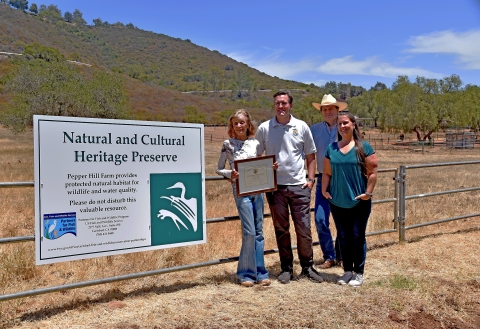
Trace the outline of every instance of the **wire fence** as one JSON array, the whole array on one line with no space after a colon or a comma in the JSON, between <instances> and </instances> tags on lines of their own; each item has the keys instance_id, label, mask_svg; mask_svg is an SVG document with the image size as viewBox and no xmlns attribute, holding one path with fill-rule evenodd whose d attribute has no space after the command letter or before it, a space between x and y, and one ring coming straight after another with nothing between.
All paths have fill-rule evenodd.
<instances>
[{"instance_id":1,"label":"wire fence","mask_svg":"<svg viewBox=\"0 0 480 329\"><path fill-rule=\"evenodd\" d=\"M463 162L432 164L409 166L379 170L379 174L394 173L394 179L395 183L394 194L389 198L378 200L374 200L372 204L390 203L394 203L393 212L393 228L380 231L367 232L367 236L377 235L397 232L399 243L406 240L406 231L412 229L424 226L442 223L450 221L480 216L480 212L458 216L407 226L406 210L407 208L406 201L412 199L429 197L437 195L456 193L480 190L480 186L428 193L427 194L407 195L406 191L407 179L406 169L410 170L420 168L432 168L442 166L479 165L480 161L469 161ZM134 279L203 267L223 264L238 261L238 256L217 259L204 262L160 269L93 280L17 292L9 294L0 295L0 302L3 301L39 295L49 293L103 284ZM19 236L15 237L0 238L0 245L5 244L25 242L34 242L35 236ZM34 187L34 182L4 182L0 184L0 188ZM206 220L207 224L235 220L239 220L239 216L226 216L218 218L210 218ZM223 177L207 177L206 180L222 180L227 182ZM265 254L277 253L278 249L265 250ZM268 213L264 217L271 217ZM318 242L314 242L313 245L318 245Z\"/></svg>"},{"instance_id":2,"label":"wire fence","mask_svg":"<svg viewBox=\"0 0 480 329\"><path fill-rule=\"evenodd\" d=\"M425 140L418 140L417 134L411 133L406 134L400 133L380 133L376 131L368 130L364 130L362 134L364 139L370 143L375 150L393 150L415 152L427 152L436 149L447 149L452 151L469 149L480 148L480 134L475 132L451 131L433 133ZM227 126L210 125L205 134L205 143L220 143L229 138L227 131ZM212 153L219 153L217 152L209 151Z\"/></svg>"}]
</instances>

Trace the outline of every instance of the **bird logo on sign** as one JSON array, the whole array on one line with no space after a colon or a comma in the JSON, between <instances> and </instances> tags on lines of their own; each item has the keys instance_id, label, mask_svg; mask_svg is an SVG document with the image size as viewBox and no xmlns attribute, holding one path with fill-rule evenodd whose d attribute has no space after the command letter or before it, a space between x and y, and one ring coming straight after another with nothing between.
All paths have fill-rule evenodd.
<instances>
[{"instance_id":1,"label":"bird logo on sign","mask_svg":"<svg viewBox=\"0 0 480 329\"><path fill-rule=\"evenodd\" d=\"M173 195L169 196L161 196L160 198L166 199L170 201L172 206L180 212L191 224L195 233L197 230L197 199L195 198L186 199L185 196L186 189L184 184L182 182L178 182L171 186L166 189L181 189L181 193L179 197ZM168 210L164 209L160 209L157 215L157 217L163 220L168 218L172 219L173 223L177 226L178 230L181 230L179 224L188 230L188 228L184 221L178 216L172 212Z\"/></svg>"},{"instance_id":2,"label":"bird logo on sign","mask_svg":"<svg viewBox=\"0 0 480 329\"><path fill-rule=\"evenodd\" d=\"M57 224L57 220L53 220L53 223L50 224L50 222L47 227L48 227L48 232L49 233L45 232L45 237L49 239L55 238L56 236L56 234L54 234L54 231ZM55 235L55 237L52 236Z\"/></svg>"}]
</instances>

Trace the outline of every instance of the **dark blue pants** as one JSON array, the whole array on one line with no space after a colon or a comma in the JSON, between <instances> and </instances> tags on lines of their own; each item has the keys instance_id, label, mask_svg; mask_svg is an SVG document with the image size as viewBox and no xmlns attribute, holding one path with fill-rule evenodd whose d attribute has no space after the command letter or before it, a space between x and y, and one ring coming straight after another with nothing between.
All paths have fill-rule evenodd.
<instances>
[{"instance_id":1,"label":"dark blue pants","mask_svg":"<svg viewBox=\"0 0 480 329\"><path fill-rule=\"evenodd\" d=\"M364 269L366 257L366 249L367 247L365 234L369 216L371 212L371 208L372 204L371 200L361 200L354 208L343 208L330 204L332 214L337 230L337 235L339 239L343 262L344 270L347 271L354 271L355 273L362 274L364 273Z\"/></svg>"},{"instance_id":2,"label":"dark blue pants","mask_svg":"<svg viewBox=\"0 0 480 329\"><path fill-rule=\"evenodd\" d=\"M318 236L319 242L323 255L324 260L334 260L341 261L342 259L339 243L338 236L335 240L335 244L334 244L329 226L330 208L330 202L323 196L322 192L321 173L317 181L316 190L316 196L315 200L314 213L316 228Z\"/></svg>"}]
</instances>

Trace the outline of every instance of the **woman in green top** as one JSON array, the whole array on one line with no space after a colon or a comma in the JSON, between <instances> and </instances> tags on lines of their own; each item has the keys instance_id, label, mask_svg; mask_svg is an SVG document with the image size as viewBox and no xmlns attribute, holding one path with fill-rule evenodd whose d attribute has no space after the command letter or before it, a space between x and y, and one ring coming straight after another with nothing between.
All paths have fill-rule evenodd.
<instances>
[{"instance_id":1,"label":"woman in green top","mask_svg":"<svg viewBox=\"0 0 480 329\"><path fill-rule=\"evenodd\" d=\"M336 226L343 258L344 273L337 282L341 284L348 284L352 286L359 286L363 284L364 267L366 256L366 240L365 235L368 219L371 212L371 199L376 180L378 163L376 155L370 144L362 139L354 116L350 113L339 113L337 124L340 137L338 142L330 144L325 154L324 167L322 178L322 194L330 201L332 215Z\"/></svg>"}]
</instances>

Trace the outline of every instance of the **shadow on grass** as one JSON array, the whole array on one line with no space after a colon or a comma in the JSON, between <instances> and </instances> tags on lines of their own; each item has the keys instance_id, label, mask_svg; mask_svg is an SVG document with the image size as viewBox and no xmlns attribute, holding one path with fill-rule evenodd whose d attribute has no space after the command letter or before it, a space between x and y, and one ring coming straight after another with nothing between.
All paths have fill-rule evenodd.
<instances>
[{"instance_id":1,"label":"shadow on grass","mask_svg":"<svg viewBox=\"0 0 480 329\"><path fill-rule=\"evenodd\" d=\"M126 292L122 292L118 288L110 289L97 298L91 299L87 297L80 300L72 301L61 306L55 306L32 312L26 313L18 318L7 320L2 324L4 328L11 328L15 326L20 322L29 321L40 321L73 309L87 309L96 304L102 304L131 297L137 297L153 293L156 294L165 294L207 285L213 283L236 283L235 275L225 275L219 275L207 276L200 281L190 282L179 282L172 284L159 286L155 284L149 286ZM445 235L461 234L480 231L480 228L476 227L443 233L434 233L418 237L414 237L406 241L412 243L421 241L425 239ZM273 265L267 266L272 280L276 280L280 272L280 261L275 261ZM333 273L326 273L323 271L318 271L327 283L336 283L340 275ZM399 242L389 242L387 243L373 245L367 249L372 250L389 247ZM295 268L297 271L299 266L298 260L294 260ZM293 281L304 280L296 275Z\"/></svg>"},{"instance_id":2,"label":"shadow on grass","mask_svg":"<svg viewBox=\"0 0 480 329\"><path fill-rule=\"evenodd\" d=\"M470 227L472 228L468 228L455 231L451 232L444 232L434 233L426 235L418 236L407 239L407 242L412 243L421 241L427 238L434 238L440 236L447 235L460 234L480 231L480 227Z\"/></svg>"},{"instance_id":3,"label":"shadow on grass","mask_svg":"<svg viewBox=\"0 0 480 329\"><path fill-rule=\"evenodd\" d=\"M17 318L5 321L5 323L0 322L3 328L11 328L15 326L20 322L29 321L29 322L45 320L56 315L75 309L87 309L96 304L103 304L115 301L120 301L126 298L135 297L140 297L151 293L158 294L165 294L207 285L211 284L232 283L237 284L235 275L224 275L215 275L203 277L201 281L179 282L173 284L163 285L159 286L155 284L126 292L122 292L117 288L110 289L97 298L84 298L67 303L61 306L57 306L47 307L43 309L32 312L25 313ZM272 280L277 277L276 272L279 274L280 264L277 260L273 265L268 267L270 273L275 273L270 276Z\"/></svg>"},{"instance_id":4,"label":"shadow on grass","mask_svg":"<svg viewBox=\"0 0 480 329\"><path fill-rule=\"evenodd\" d=\"M461 234L480 231L480 227L470 227L472 228L468 228L454 231L450 232L437 232L429 234L418 236L411 237L406 239L406 243L412 243L419 242L425 239L430 238L434 238L440 236L446 235ZM376 244L367 247L367 251L386 248L395 245L399 243L398 241L390 241L392 242L388 242L380 244Z\"/></svg>"},{"instance_id":5,"label":"shadow on grass","mask_svg":"<svg viewBox=\"0 0 480 329\"><path fill-rule=\"evenodd\" d=\"M75 309L87 309L96 304L102 304L114 301L123 300L130 297L140 297L151 293L158 294L172 293L178 291L208 285L208 283L200 282L192 282L188 283L182 282L180 283L176 283L166 286L159 286L155 284L149 286L126 292L122 292L117 288L111 289L105 292L100 296L96 298L85 298L67 303L61 306L55 306L32 312L26 313L11 322L4 324L4 328L10 328L15 326L18 322L29 321L41 321L62 313ZM210 282L226 282L231 281L228 276L222 275L218 275L205 278Z\"/></svg>"}]
</instances>

